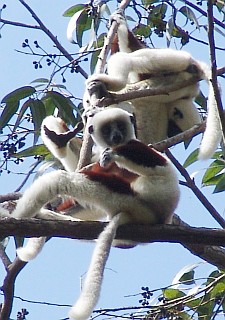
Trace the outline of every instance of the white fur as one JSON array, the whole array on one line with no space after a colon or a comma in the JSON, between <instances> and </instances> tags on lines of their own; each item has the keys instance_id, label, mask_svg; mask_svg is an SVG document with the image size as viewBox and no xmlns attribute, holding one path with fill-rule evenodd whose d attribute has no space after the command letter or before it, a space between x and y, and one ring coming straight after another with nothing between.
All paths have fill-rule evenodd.
<instances>
[{"instance_id":1,"label":"white fur","mask_svg":"<svg viewBox=\"0 0 225 320\"><path fill-rule=\"evenodd\" d=\"M43 121L41 127L41 136L44 143L49 150L62 164L67 171L72 172L76 170L77 164L79 159L79 155L81 144L79 140L80 139L75 138L71 139L67 144L66 147L59 148L54 142L50 140L48 136L45 134L44 127L45 126L50 130L51 130L58 134L64 133L68 131L69 130L63 120L60 118L52 116L47 116Z\"/></svg>"},{"instance_id":2,"label":"white fur","mask_svg":"<svg viewBox=\"0 0 225 320\"><path fill-rule=\"evenodd\" d=\"M140 211L140 219L149 220L151 223L153 213L149 209L147 204L143 203L137 198L130 195L126 195L118 193L114 193L103 185L98 182L92 181L82 173L70 173L58 170L40 177L25 191L23 197L18 201L16 209L12 212L12 217L17 218L31 218L35 216L45 204L59 194L72 196L84 207L96 208L98 210L102 211L112 217L118 212L122 211L132 213L134 211ZM165 185L163 182L162 186L165 191L166 189ZM135 207L138 210L134 210Z\"/></svg>"},{"instance_id":3,"label":"white fur","mask_svg":"<svg viewBox=\"0 0 225 320\"><path fill-rule=\"evenodd\" d=\"M155 224L160 222L170 223L179 199L179 193L178 180L174 169L169 160L165 158L161 165L156 165L153 167L147 167L137 164L125 157L118 154L112 149L107 148L100 157L100 164L104 164L106 152L108 156L111 156L110 161L131 172L137 174L137 178L130 184L135 194L131 193L124 193L113 191L102 183L94 180L90 180L88 176L81 172L67 172L59 170L47 174L38 178L24 193L23 197L19 200L16 209L11 215L16 218L33 217L39 213L44 212L43 205L59 194L73 197L78 201L80 205L91 210L93 214L99 211L111 220L106 228L100 236L95 250L81 296L71 310L69 315L74 319L83 320L89 317L99 298L104 268L114 237L117 228L119 224L128 223L142 223ZM110 122L115 120L117 115L122 119L127 127L125 134L127 134L123 143L126 144L131 136L132 139L134 132L133 126L130 120L130 115L125 111L117 109L108 109L94 116L91 123L93 127L93 133L94 141L102 147L104 146L104 142L98 129L104 124L109 124L109 136L113 127ZM44 245L44 238L38 239L30 239L25 248L19 249L18 253L22 260L27 261L35 257ZM155 157L164 157L155 150ZM124 245L134 245L133 242L126 241ZM111 116L106 118L108 112Z\"/></svg>"},{"instance_id":4,"label":"white fur","mask_svg":"<svg viewBox=\"0 0 225 320\"><path fill-rule=\"evenodd\" d=\"M131 44L128 35L128 29L126 21L120 13L116 13L112 18L118 22L118 39L120 52L111 56L108 62L108 74L95 74L88 79L87 85L94 80L99 80L106 84L108 89L115 92L120 90L120 93L149 88L164 88L171 83L181 83L185 80L191 79L198 74L201 79L205 79L209 85L208 114L206 130L200 147L199 158L204 159L211 157L217 147L222 135L220 122L212 87L209 81L210 77L209 67L203 63L195 60L189 53L168 48L164 49L154 49L144 48L140 43L139 50L131 52ZM198 83L197 83L164 95L151 96L132 100L132 105L134 106L137 123L137 137L142 141L146 143L152 143L157 142L166 138L169 120L173 120L183 132L184 131L201 122L201 118L196 107L193 102L198 93ZM197 74L188 72L185 70L192 65L195 65ZM149 79L140 81L139 74L149 74ZM176 109L182 113L182 117L177 116ZM168 76L168 72L175 73Z\"/></svg>"},{"instance_id":5,"label":"white fur","mask_svg":"<svg viewBox=\"0 0 225 320\"><path fill-rule=\"evenodd\" d=\"M46 135L43 127L47 125L47 128L56 132L57 133L61 133L65 132L65 123L59 118L57 118L50 116L45 118L42 124L42 139L49 149L66 167L67 171L71 172L75 171L72 165L76 164L77 153L73 154L71 149L69 147L69 142L65 148L59 149ZM107 146L101 136L100 129L106 122L110 124L114 121L119 120L123 120L126 128L126 135L124 143L134 138L135 138L134 128L130 121L131 114L123 110L117 109L102 110L100 114L95 114L94 121L95 138L94 139L101 148L98 150L96 158L99 159L100 151ZM79 210L71 213L77 218L75 218L41 208L41 210L33 214L33 216L44 219L70 220L74 221L84 220L92 220L107 219L105 213L101 213L98 211L94 212L88 208L79 207ZM17 250L17 253L20 259L24 261L28 261L34 259L39 254L45 243L45 237L41 237L39 238L29 239L26 246ZM40 242L38 246L38 241Z\"/></svg>"},{"instance_id":6,"label":"white fur","mask_svg":"<svg viewBox=\"0 0 225 320\"><path fill-rule=\"evenodd\" d=\"M121 214L119 214L112 218L112 219L98 238L96 246L92 256L91 262L85 280L81 293L79 298L69 312L69 318L79 320L84 320L89 318L93 310L93 306L97 304L99 298L105 265L109 255L113 239L114 239L117 228L118 227Z\"/></svg>"},{"instance_id":7,"label":"white fur","mask_svg":"<svg viewBox=\"0 0 225 320\"><path fill-rule=\"evenodd\" d=\"M222 131L220 119L214 94L214 92L212 84L210 80L210 74L207 67L205 67L205 76L208 83L209 89L208 98L207 109L208 113L207 118L206 127L200 146L198 158L201 160L205 160L211 158L216 150L216 149L222 138Z\"/></svg>"},{"instance_id":8,"label":"white fur","mask_svg":"<svg viewBox=\"0 0 225 320\"><path fill-rule=\"evenodd\" d=\"M141 49L131 53L119 52L110 57L108 64L108 74L99 74L91 76L87 81L87 87L91 81L98 79L105 83L108 89L112 91L127 92L134 90L153 88L154 89L166 87L169 83L178 84L186 80L193 78L193 74L185 70L193 63L199 70L199 76L203 77L203 72L200 68L198 62L193 59L189 53L171 49L146 49ZM199 91L198 83L197 83L167 94L145 97L132 100L132 103L137 122L137 134L139 139L146 143L152 143L157 142L167 137L168 122L171 118L182 130L188 129L192 126L201 122L200 116L193 102ZM174 117L174 111L176 107L185 114L182 119ZM144 73L153 75L148 80L139 81L139 75ZM169 76L168 72L173 72ZM163 75L167 73L166 77Z\"/></svg>"},{"instance_id":9,"label":"white fur","mask_svg":"<svg viewBox=\"0 0 225 320\"><path fill-rule=\"evenodd\" d=\"M17 254L21 261L27 262L35 258L37 258L36 257L42 249L45 243L46 239L46 237L41 237L35 238L35 237L29 239L25 247L21 247L17 249Z\"/></svg>"},{"instance_id":10,"label":"white fur","mask_svg":"<svg viewBox=\"0 0 225 320\"><path fill-rule=\"evenodd\" d=\"M3 218L10 218L11 216L11 215L8 210L6 210L1 204L0 207L0 219Z\"/></svg>"}]
</instances>

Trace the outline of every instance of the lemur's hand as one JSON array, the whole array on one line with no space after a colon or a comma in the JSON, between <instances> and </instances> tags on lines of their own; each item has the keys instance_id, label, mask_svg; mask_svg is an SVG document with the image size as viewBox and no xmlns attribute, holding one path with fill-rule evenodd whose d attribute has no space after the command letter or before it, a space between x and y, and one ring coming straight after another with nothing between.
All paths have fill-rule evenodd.
<instances>
[{"instance_id":1,"label":"lemur's hand","mask_svg":"<svg viewBox=\"0 0 225 320\"><path fill-rule=\"evenodd\" d=\"M110 148L106 148L102 153L100 156L99 163L101 167L106 167L111 163L114 161L114 153Z\"/></svg>"}]
</instances>

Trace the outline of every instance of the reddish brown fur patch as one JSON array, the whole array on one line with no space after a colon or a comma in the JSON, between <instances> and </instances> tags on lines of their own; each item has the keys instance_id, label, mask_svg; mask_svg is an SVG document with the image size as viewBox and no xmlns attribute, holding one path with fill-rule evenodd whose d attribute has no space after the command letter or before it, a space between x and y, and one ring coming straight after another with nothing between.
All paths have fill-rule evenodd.
<instances>
[{"instance_id":1,"label":"reddish brown fur patch","mask_svg":"<svg viewBox=\"0 0 225 320\"><path fill-rule=\"evenodd\" d=\"M107 167L101 167L99 163L97 162L81 169L80 172L85 173L85 171L92 171L98 173L103 173L112 174L118 176L127 182L130 183L137 179L138 177L138 175L131 172L125 169L121 168L120 168L114 163L109 164Z\"/></svg>"},{"instance_id":2,"label":"reddish brown fur patch","mask_svg":"<svg viewBox=\"0 0 225 320\"><path fill-rule=\"evenodd\" d=\"M71 198L67 198L69 199L63 200L63 202L61 204L57 206L56 210L57 212L64 211L68 209L69 209L74 206L76 202L75 199Z\"/></svg>"},{"instance_id":3,"label":"reddish brown fur patch","mask_svg":"<svg viewBox=\"0 0 225 320\"><path fill-rule=\"evenodd\" d=\"M167 161L162 155L152 148L137 140L131 140L125 145L124 145L114 148L114 150L118 155L123 156L133 162L139 165L146 167L165 166Z\"/></svg>"},{"instance_id":4,"label":"reddish brown fur patch","mask_svg":"<svg viewBox=\"0 0 225 320\"><path fill-rule=\"evenodd\" d=\"M147 46L136 37L135 36L129 29L128 32L128 46L131 51L132 52L138 50L142 48L146 48Z\"/></svg>"},{"instance_id":5,"label":"reddish brown fur patch","mask_svg":"<svg viewBox=\"0 0 225 320\"><path fill-rule=\"evenodd\" d=\"M116 34L115 37L113 39L111 46L111 54L115 54L115 53L119 52L119 50L118 37Z\"/></svg>"},{"instance_id":6,"label":"reddish brown fur patch","mask_svg":"<svg viewBox=\"0 0 225 320\"><path fill-rule=\"evenodd\" d=\"M121 177L114 174L102 172L99 172L89 171L88 170L83 172L90 180L101 183L103 185L114 192L122 194L127 194L134 195L134 193L130 186L130 185L131 184Z\"/></svg>"}]
</instances>

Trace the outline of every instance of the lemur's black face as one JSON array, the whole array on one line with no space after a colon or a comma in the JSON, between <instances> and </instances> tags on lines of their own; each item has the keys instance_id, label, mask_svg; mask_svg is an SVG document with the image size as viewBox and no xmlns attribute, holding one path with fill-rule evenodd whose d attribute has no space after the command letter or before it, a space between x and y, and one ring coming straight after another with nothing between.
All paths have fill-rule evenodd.
<instances>
[{"instance_id":1,"label":"lemur's black face","mask_svg":"<svg viewBox=\"0 0 225 320\"><path fill-rule=\"evenodd\" d=\"M111 109L107 109L98 113L93 117L92 122L88 129L96 145L102 148L113 148L125 144L129 141L135 138L134 119L133 115L132 115L121 109L113 108Z\"/></svg>"},{"instance_id":2,"label":"lemur's black face","mask_svg":"<svg viewBox=\"0 0 225 320\"><path fill-rule=\"evenodd\" d=\"M101 127L100 126L100 130L103 140L105 141L107 145L111 147L119 145L125 143L127 135L127 126L125 122L120 120L116 120L105 124Z\"/></svg>"}]
</instances>

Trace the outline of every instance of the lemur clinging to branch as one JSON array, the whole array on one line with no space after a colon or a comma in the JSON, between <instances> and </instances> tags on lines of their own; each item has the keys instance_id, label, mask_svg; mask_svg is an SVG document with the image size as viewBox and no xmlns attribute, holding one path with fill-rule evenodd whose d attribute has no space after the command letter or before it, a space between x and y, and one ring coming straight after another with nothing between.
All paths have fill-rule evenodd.
<instances>
[{"instance_id":1,"label":"lemur clinging to branch","mask_svg":"<svg viewBox=\"0 0 225 320\"><path fill-rule=\"evenodd\" d=\"M113 54L108 61L108 74L95 74L87 79L87 88L94 81L98 80L105 84L106 88L112 92L124 93L134 90L138 90L150 88L164 88L171 83L178 84L182 83L186 80L200 79L206 79L209 85L208 114L206 129L200 148L199 159L209 158L214 152L221 139L221 128L212 86L209 80L210 74L208 66L201 62L197 61L187 52L170 49L157 49L143 48L142 43L138 46L138 42L132 33L128 28L125 20L121 14L115 14L112 19L118 21L118 43L120 52ZM196 82L176 91L166 93L166 94L135 99L131 101L134 107L134 111L137 123L137 138L146 143L154 143L173 135L186 130L202 121L194 101L199 92L199 85L197 81ZM87 108L90 102L87 94L85 95L84 104Z\"/></svg>"},{"instance_id":2,"label":"lemur clinging to branch","mask_svg":"<svg viewBox=\"0 0 225 320\"><path fill-rule=\"evenodd\" d=\"M37 179L25 192L23 196L18 202L17 206L12 216L16 218L32 217L50 200L59 194L73 196L82 206L94 209L93 213L99 211L108 216L110 222L99 238L80 298L70 312L70 318L79 320L87 319L91 313L99 297L104 268L115 233L118 226L125 223L146 223L150 224L165 223L170 223L179 199L179 193L178 180L173 166L165 156L135 139L133 116L124 110L113 108L107 108L93 116L89 129L95 143L104 149L100 157L99 163L95 163L75 173L58 170L47 174ZM118 171L114 172L108 168L114 164L118 167ZM34 241L35 249L40 250L39 246L40 242ZM32 239L28 243L31 251Z\"/></svg>"}]
</instances>

